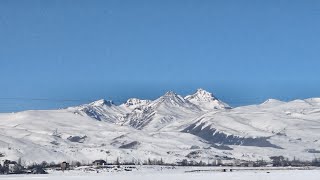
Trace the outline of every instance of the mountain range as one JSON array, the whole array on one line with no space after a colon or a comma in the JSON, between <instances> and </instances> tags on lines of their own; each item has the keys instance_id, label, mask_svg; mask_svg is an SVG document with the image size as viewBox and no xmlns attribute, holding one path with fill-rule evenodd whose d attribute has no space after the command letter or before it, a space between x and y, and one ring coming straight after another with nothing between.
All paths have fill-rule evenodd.
<instances>
[{"instance_id":1,"label":"mountain range","mask_svg":"<svg viewBox=\"0 0 320 180\"><path fill-rule=\"evenodd\" d=\"M214 161L218 159L268 160L270 156L281 156L310 160L320 155L320 98L315 98L286 102L270 99L261 104L245 106L233 108L210 93L202 89L198 89L194 94L183 97L171 91L154 100L144 100L133 98L122 104L118 105L103 99L88 104L56 110L37 110L12 113L0 113L0 159L10 159L14 160L21 158L26 163L41 162L45 160L49 162L72 161L90 161L98 159L106 159L114 162L118 157L123 161L143 161L149 159L162 159L166 162L178 162L184 159L198 161Z\"/></svg>"}]
</instances>

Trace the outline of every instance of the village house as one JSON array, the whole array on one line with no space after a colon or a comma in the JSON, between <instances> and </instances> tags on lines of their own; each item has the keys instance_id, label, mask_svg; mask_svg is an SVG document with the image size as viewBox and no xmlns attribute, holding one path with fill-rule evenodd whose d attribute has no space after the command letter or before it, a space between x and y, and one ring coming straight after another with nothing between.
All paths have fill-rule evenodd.
<instances>
[{"instance_id":1,"label":"village house","mask_svg":"<svg viewBox=\"0 0 320 180\"><path fill-rule=\"evenodd\" d=\"M65 162L62 162L61 165L61 170L64 171L68 169L69 169L69 163Z\"/></svg>"},{"instance_id":2,"label":"village house","mask_svg":"<svg viewBox=\"0 0 320 180\"><path fill-rule=\"evenodd\" d=\"M20 169L18 163L15 161L5 160L3 161L2 170L4 174L20 173L19 172Z\"/></svg>"},{"instance_id":3,"label":"village house","mask_svg":"<svg viewBox=\"0 0 320 180\"><path fill-rule=\"evenodd\" d=\"M103 166L107 164L107 162L103 160L95 160L93 163L94 166Z\"/></svg>"}]
</instances>

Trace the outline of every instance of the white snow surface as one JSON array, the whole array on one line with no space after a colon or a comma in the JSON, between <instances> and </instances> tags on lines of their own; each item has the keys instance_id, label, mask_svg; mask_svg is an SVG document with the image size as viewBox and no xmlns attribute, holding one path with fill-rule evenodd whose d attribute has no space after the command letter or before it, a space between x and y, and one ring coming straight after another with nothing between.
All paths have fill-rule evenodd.
<instances>
[{"instance_id":1,"label":"white snow surface","mask_svg":"<svg viewBox=\"0 0 320 180\"><path fill-rule=\"evenodd\" d=\"M269 160L269 156L282 155L291 159L295 157L300 159L309 160L319 156L320 146L320 99L316 98L286 102L275 100L269 100L261 104L232 108L213 96L212 94L200 89L196 93L185 98L173 92L169 92L153 101L148 100L130 99L125 103L120 105L115 105L111 101L101 100L91 103L59 110L26 111L15 113L0 113L0 153L4 155L0 160L8 159L17 160L20 156L25 164L44 161L51 162L71 161L90 162L97 159L107 159L107 161L114 161L119 157L121 161L140 163L148 159L162 159L166 162L174 163L185 159L197 161L214 161L218 159L226 160L231 158L247 160L255 160L260 159Z\"/></svg>"},{"instance_id":2,"label":"white snow surface","mask_svg":"<svg viewBox=\"0 0 320 180\"><path fill-rule=\"evenodd\" d=\"M126 172L122 171L118 172L108 172L100 171L99 173L93 172L72 171L64 172L50 172L50 174L42 175L10 175L0 176L0 179L13 179L24 180L37 179L60 180L70 180L77 179L84 180L88 179L97 180L107 179L118 180L151 180L149 179L158 180L208 180L212 179L227 180L254 180L258 179L279 180L302 180L300 179L316 180L320 177L320 172L318 169L310 170L293 170L279 169L275 170L271 169L263 169L249 170L243 169L237 170L233 170L233 172L222 172L222 169L220 168L183 167L172 169L166 169L169 167L150 167L148 168L140 168L131 172Z\"/></svg>"}]
</instances>

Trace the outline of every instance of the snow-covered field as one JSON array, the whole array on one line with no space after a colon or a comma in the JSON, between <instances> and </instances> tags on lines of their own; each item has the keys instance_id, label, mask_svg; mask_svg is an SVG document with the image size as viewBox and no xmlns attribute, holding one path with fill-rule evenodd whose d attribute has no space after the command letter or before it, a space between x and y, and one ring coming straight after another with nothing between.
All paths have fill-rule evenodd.
<instances>
[{"instance_id":1,"label":"snow-covered field","mask_svg":"<svg viewBox=\"0 0 320 180\"><path fill-rule=\"evenodd\" d=\"M94 172L86 173L78 171L71 171L63 173L61 172L52 172L52 174L44 175L12 175L0 176L1 180L9 179L26 180L38 179L53 180L71 180L75 179L79 180L83 179L84 180L102 180L106 179L119 180L124 180L128 179L133 180L201 180L210 180L214 179L221 180L287 180L299 180L303 179L308 180L318 180L320 176L320 169L312 170L286 170L282 169L274 170L267 169L263 170L235 170L231 172L223 172L219 169L213 168L214 169L206 168L180 168L171 170L165 169L160 170L159 168L155 169L151 168L149 169L142 169L130 172L104 172L96 173ZM200 170L206 170L208 171L203 171L189 172L191 171Z\"/></svg>"}]
</instances>

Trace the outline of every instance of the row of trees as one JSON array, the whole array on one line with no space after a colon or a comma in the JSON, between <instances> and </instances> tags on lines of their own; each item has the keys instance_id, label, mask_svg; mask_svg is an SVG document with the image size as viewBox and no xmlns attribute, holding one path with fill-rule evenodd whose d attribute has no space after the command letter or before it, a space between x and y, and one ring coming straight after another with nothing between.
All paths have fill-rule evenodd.
<instances>
[{"instance_id":1,"label":"row of trees","mask_svg":"<svg viewBox=\"0 0 320 180\"><path fill-rule=\"evenodd\" d=\"M320 166L320 158L315 158L311 161L305 161L294 158L293 160L289 160L289 159L282 156L273 156L269 158L273 161L272 162L273 166L279 167L280 166L312 166Z\"/></svg>"},{"instance_id":2,"label":"row of trees","mask_svg":"<svg viewBox=\"0 0 320 180\"><path fill-rule=\"evenodd\" d=\"M264 160L250 161L246 161L234 160L233 162L229 160L228 163L224 163L220 160L209 162L197 161L184 159L177 163L171 164L173 163L167 163L162 159L153 159L149 158L148 160L142 161L134 159L130 162L131 161L121 161L119 157L114 161L109 162L104 160L105 165L119 165L117 166L124 165L168 165L173 166L177 165L184 166L240 166L261 167L271 165L276 167L295 166L299 167L308 166L320 166L320 158L316 158L311 161L303 161L295 158L291 160L282 156L273 156L269 158L271 159L271 163ZM45 161L41 163L35 163L27 166L23 166L20 158L17 162L11 161L6 160L2 167L0 163L0 174L9 173L26 173L24 172L33 173L45 173L44 169L49 168L53 168L57 169L61 168L61 163L55 163L53 162L49 163ZM93 162L86 162L72 161L67 164L71 167L70 168L82 166L88 166L93 165Z\"/></svg>"},{"instance_id":3,"label":"row of trees","mask_svg":"<svg viewBox=\"0 0 320 180\"><path fill-rule=\"evenodd\" d=\"M120 158L117 158L117 160L113 162L109 162L106 164L111 165L168 165L173 166L177 165L184 166L242 166L261 167L269 165L271 165L275 167L294 166L300 167L307 166L320 166L320 158L316 158L311 161L305 161L294 158L293 160L288 160L290 159L283 157L285 156L274 156L270 157L271 162L261 159L263 160L250 161L232 160L228 160L226 164L223 160L216 160L209 162L205 162L201 160L199 161L184 159L182 161L175 163L166 163L162 158L160 159L154 159L148 158L148 160L144 160L143 162L139 160L134 159L133 158L131 162L127 161L120 161Z\"/></svg>"}]
</instances>

